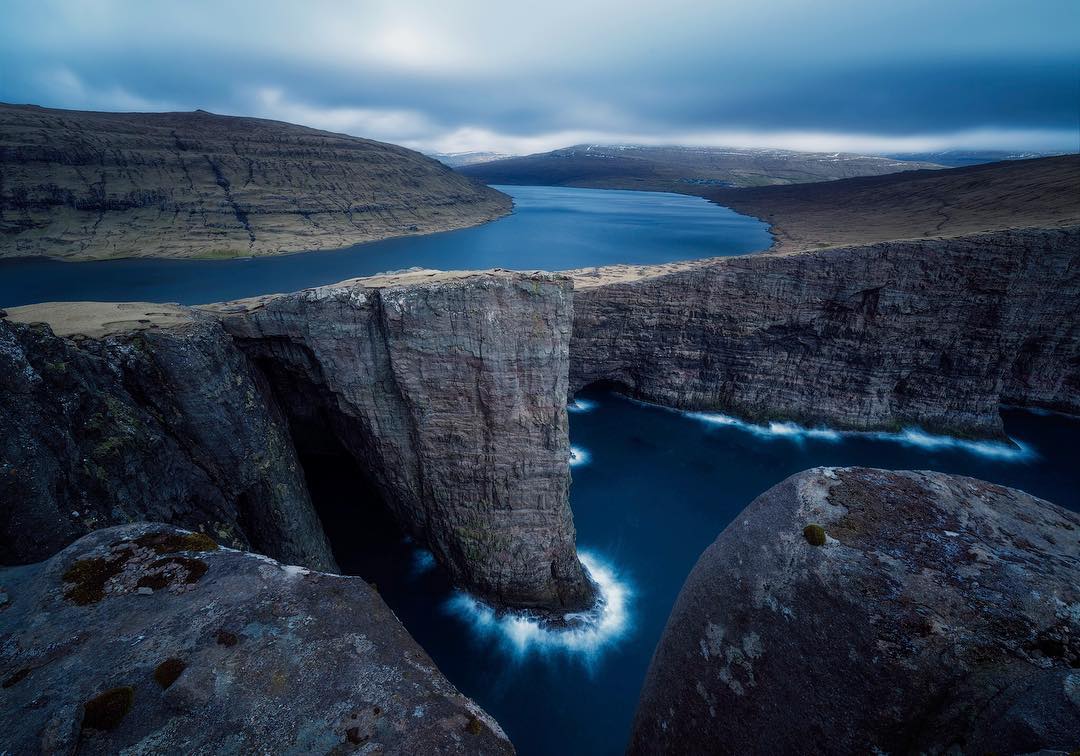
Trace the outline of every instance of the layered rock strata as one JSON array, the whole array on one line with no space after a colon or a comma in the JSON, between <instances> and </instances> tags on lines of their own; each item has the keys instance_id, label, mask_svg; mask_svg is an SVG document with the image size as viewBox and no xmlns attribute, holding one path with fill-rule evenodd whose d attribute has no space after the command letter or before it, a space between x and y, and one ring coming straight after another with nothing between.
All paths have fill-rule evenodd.
<instances>
[{"instance_id":1,"label":"layered rock strata","mask_svg":"<svg viewBox=\"0 0 1080 756\"><path fill-rule=\"evenodd\" d=\"M115 257L232 257L338 247L390 237L466 227L495 219L511 211L511 198L461 176L435 160L399 146L269 120L222 116L200 111L189 113L96 113L0 104L0 256L48 256L76 259Z\"/></svg>"},{"instance_id":2,"label":"layered rock strata","mask_svg":"<svg viewBox=\"0 0 1080 756\"><path fill-rule=\"evenodd\" d=\"M330 433L363 465L400 523L431 549L457 582L502 605L576 610L589 604L594 592L577 559L572 515L568 504L569 464L568 423L565 404L572 309L571 281L563 276L536 273L443 274L423 271L398 277L389 276L220 307L226 329L266 375L302 446L319 447L320 437Z\"/></svg>"},{"instance_id":3,"label":"layered rock strata","mask_svg":"<svg viewBox=\"0 0 1080 756\"><path fill-rule=\"evenodd\" d=\"M1075 750L1080 725L1080 516L1025 493L968 478L928 472L893 472L861 468L820 468L797 474L758 497L703 554L681 590L647 674L634 724L630 753L1025 753Z\"/></svg>"},{"instance_id":4,"label":"layered rock strata","mask_svg":"<svg viewBox=\"0 0 1080 756\"><path fill-rule=\"evenodd\" d=\"M136 524L94 532L43 563L0 571L0 741L10 753L377 753L513 753L513 749L496 722L446 680L369 585L362 580L289 567L265 557L218 548L210 538L163 525Z\"/></svg>"},{"instance_id":5,"label":"layered rock strata","mask_svg":"<svg viewBox=\"0 0 1080 756\"><path fill-rule=\"evenodd\" d=\"M999 407L1003 402L1080 413L1080 328L1075 317L1080 301L1080 226L1066 229L999 232L947 239L901 241L790 254L763 254L692 263L672 273L583 271L577 275L570 383L572 391L598 381L613 381L635 396L677 408L724 411L758 421L781 418L851 430L895 429L909 425L960 436L1001 437Z\"/></svg>"}]
</instances>

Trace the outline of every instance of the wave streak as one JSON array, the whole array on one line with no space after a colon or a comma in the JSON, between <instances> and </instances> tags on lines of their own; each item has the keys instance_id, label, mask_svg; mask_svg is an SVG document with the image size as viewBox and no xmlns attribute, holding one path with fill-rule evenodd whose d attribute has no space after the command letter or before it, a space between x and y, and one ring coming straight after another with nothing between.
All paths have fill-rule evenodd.
<instances>
[{"instance_id":1,"label":"wave streak","mask_svg":"<svg viewBox=\"0 0 1080 756\"><path fill-rule=\"evenodd\" d=\"M631 629L630 601L632 592L627 582L620 577L612 566L593 553L583 551L579 553L580 561L599 588L599 598L595 607L585 612L566 614L566 625L554 625L527 613L498 611L464 592L457 592L448 602L447 611L468 623L479 638L494 640L513 657L522 658L534 653L544 655L560 653L576 657L588 662L594 660L603 649L613 644Z\"/></svg>"}]
</instances>

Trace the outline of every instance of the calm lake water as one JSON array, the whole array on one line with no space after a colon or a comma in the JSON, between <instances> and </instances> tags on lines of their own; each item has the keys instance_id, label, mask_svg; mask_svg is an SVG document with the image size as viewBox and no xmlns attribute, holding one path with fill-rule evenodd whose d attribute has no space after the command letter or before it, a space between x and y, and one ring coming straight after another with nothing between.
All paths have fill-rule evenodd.
<instances>
[{"instance_id":1,"label":"calm lake water","mask_svg":"<svg viewBox=\"0 0 1080 756\"><path fill-rule=\"evenodd\" d=\"M789 475L817 465L861 465L899 469L928 469L973 476L1024 490L1080 511L1080 470L1075 463L1075 450L1080 447L1080 420L1006 409L1006 431L1023 446L1020 452L996 445L959 445L951 440L914 433L885 436L807 431L783 424L767 428L743 425L722 416L681 413L638 403L608 392L584 392L571 415L571 439L580 463L573 468L572 504L581 552L603 570L609 589L624 592L622 612L597 632L564 639L522 621L500 621L455 591L427 552L408 542L385 519L375 528L367 514L358 514L355 493L363 484L333 462L316 469L314 494L331 535L346 535L333 543L343 570L375 582L381 594L450 680L499 720L521 754L622 754L643 676L679 589L700 553L751 500Z\"/></svg>"},{"instance_id":2,"label":"calm lake water","mask_svg":"<svg viewBox=\"0 0 1080 756\"><path fill-rule=\"evenodd\" d=\"M329 284L353 277L413 267L449 270L501 268L524 270L563 270L616 263L657 263L760 251L772 244L766 224L696 197L663 193L546 187L498 186L516 201L513 214L485 225L457 231L393 239L334 250L241 260L124 260L76 263L32 259L0 260L0 308L46 301L141 301L201 304Z\"/></svg>"}]
</instances>

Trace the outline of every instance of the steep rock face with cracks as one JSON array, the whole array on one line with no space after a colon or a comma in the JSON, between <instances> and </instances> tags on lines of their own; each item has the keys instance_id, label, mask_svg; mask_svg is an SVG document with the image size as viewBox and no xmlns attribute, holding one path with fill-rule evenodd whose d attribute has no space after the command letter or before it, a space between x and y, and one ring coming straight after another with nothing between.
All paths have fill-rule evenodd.
<instances>
[{"instance_id":1,"label":"steep rock face with cracks","mask_svg":"<svg viewBox=\"0 0 1080 756\"><path fill-rule=\"evenodd\" d=\"M361 579L308 571L253 554L221 549L210 538L165 525L137 524L96 531L43 563L0 570L0 740L11 753L186 753L399 753L510 754L514 750L496 722L445 679L369 584Z\"/></svg>"},{"instance_id":2,"label":"steep rock face with cracks","mask_svg":"<svg viewBox=\"0 0 1080 756\"><path fill-rule=\"evenodd\" d=\"M576 556L574 527L568 501L569 467L568 424L565 403L572 307L570 279L558 275L509 273L448 274L425 271L380 277L216 307L237 343L263 371L288 416L299 445L318 444L320 434L331 433L371 475L386 504L406 530L426 544L458 583L501 605L561 610L580 609L590 604L594 591Z\"/></svg>"},{"instance_id":3,"label":"steep rock face with cracks","mask_svg":"<svg viewBox=\"0 0 1080 756\"><path fill-rule=\"evenodd\" d=\"M57 336L47 324L13 322L11 318L49 317L48 308L18 308L0 322L0 534L0 563L10 564L41 560L90 531L111 525L146 519L169 521L207 532L220 542L320 569L337 569L312 503L281 411L262 385L263 380L221 327L210 319L198 320L173 308L152 305L141 309L133 326L98 338ZM163 328L139 328L138 320L173 319ZM95 305L61 305L60 313L95 309ZM105 317L120 319L127 314L119 308Z\"/></svg>"},{"instance_id":4,"label":"steep rock face with cracks","mask_svg":"<svg viewBox=\"0 0 1080 756\"><path fill-rule=\"evenodd\" d=\"M634 396L676 408L719 410L757 421L784 419L854 430L893 430L910 425L963 437L1002 437L999 406L1003 403L1080 413L1080 327L1075 319L1080 296L1080 226L1065 229L1007 231L945 239L901 241L787 254L760 254L686 264L683 269L659 275L607 274L602 270L576 273L574 332L571 348L571 390L599 381L614 381Z\"/></svg>"},{"instance_id":5,"label":"steep rock face with cracks","mask_svg":"<svg viewBox=\"0 0 1080 756\"><path fill-rule=\"evenodd\" d=\"M862 468L819 468L797 474L756 498L703 554L681 590L647 674L633 728L630 753L1022 753L1076 749L1080 717L1080 516L1022 492L969 478L929 472L895 472Z\"/></svg>"}]
</instances>

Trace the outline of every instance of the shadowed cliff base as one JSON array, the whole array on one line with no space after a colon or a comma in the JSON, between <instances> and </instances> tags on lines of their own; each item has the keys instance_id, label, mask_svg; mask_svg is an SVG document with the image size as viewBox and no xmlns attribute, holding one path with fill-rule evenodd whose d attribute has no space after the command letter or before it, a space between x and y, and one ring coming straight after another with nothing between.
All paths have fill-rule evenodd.
<instances>
[{"instance_id":1,"label":"shadowed cliff base","mask_svg":"<svg viewBox=\"0 0 1080 756\"><path fill-rule=\"evenodd\" d=\"M100 113L0 104L0 257L47 256L75 260L127 257L231 258L340 247L391 237L461 228L492 220L510 212L512 202L505 195L466 179L435 160L399 146L268 120L217 115L201 111L189 113Z\"/></svg>"}]
</instances>

